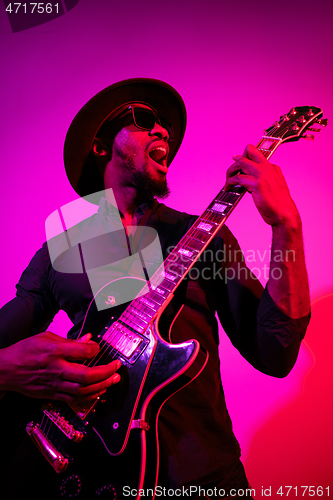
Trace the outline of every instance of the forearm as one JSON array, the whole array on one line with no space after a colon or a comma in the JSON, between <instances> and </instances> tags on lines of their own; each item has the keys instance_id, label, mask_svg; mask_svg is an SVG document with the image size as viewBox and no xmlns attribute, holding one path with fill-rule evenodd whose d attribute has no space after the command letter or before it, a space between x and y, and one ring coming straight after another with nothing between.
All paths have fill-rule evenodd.
<instances>
[{"instance_id":1,"label":"forearm","mask_svg":"<svg viewBox=\"0 0 333 500\"><path fill-rule=\"evenodd\" d=\"M272 242L270 272L270 277L267 286L268 292L278 307L288 316L295 319L303 317L309 314L310 308L309 287L304 255L302 232L302 224L298 214L287 221L272 227L273 235Z\"/></svg>"}]
</instances>

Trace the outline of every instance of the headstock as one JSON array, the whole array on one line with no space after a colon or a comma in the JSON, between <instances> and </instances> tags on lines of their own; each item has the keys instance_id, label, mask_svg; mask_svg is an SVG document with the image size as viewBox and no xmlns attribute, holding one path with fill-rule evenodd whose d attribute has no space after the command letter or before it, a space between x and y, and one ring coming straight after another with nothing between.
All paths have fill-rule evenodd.
<instances>
[{"instance_id":1,"label":"headstock","mask_svg":"<svg viewBox=\"0 0 333 500\"><path fill-rule=\"evenodd\" d=\"M323 114L322 109L315 107L303 106L301 107L296 107L291 109L288 114L282 115L279 120L275 122L272 126L264 131L264 137L269 137L277 139L283 142L297 141L301 138L312 140L316 137L311 134L304 134L307 130L320 133L321 127L315 128L311 126L316 125L327 126L328 120L322 118Z\"/></svg>"}]
</instances>

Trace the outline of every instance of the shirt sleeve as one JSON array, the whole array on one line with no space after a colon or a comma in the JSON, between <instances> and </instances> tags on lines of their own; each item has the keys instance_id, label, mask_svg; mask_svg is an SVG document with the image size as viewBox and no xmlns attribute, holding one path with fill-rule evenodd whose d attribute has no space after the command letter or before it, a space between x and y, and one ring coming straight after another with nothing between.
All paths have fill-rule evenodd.
<instances>
[{"instance_id":1,"label":"shirt sleeve","mask_svg":"<svg viewBox=\"0 0 333 500\"><path fill-rule=\"evenodd\" d=\"M256 368L266 374L277 377L284 377L289 373L296 361L302 339L304 338L310 315L296 319L291 318L279 309L267 291L267 287L264 289L256 277L247 267L244 258L237 241L229 230L224 226L222 235L218 236L214 246L223 247L222 279L217 280L217 313L223 327L233 344L246 359Z\"/></svg>"},{"instance_id":2,"label":"shirt sleeve","mask_svg":"<svg viewBox=\"0 0 333 500\"><path fill-rule=\"evenodd\" d=\"M49 289L47 277L48 252L45 244L35 255L23 273L16 287L17 289L16 297L6 304L0 311L0 348L4 348L30 336L46 331L59 309Z\"/></svg>"}]
</instances>

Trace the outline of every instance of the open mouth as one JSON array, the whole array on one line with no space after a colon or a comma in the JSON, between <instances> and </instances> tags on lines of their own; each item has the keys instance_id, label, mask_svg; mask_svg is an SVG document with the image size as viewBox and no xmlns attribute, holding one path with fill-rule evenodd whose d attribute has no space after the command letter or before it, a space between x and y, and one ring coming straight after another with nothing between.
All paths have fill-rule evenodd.
<instances>
[{"instance_id":1,"label":"open mouth","mask_svg":"<svg viewBox=\"0 0 333 500\"><path fill-rule=\"evenodd\" d=\"M149 157L155 162L162 166L167 166L167 160L168 152L166 148L162 146L158 146L150 151L149 152Z\"/></svg>"}]
</instances>

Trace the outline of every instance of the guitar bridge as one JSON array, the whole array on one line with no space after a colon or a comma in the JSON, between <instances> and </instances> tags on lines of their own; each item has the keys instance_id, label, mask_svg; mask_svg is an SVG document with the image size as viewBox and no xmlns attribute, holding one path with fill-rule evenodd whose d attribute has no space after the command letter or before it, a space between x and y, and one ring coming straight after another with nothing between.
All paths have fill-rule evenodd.
<instances>
[{"instance_id":1,"label":"guitar bridge","mask_svg":"<svg viewBox=\"0 0 333 500\"><path fill-rule=\"evenodd\" d=\"M63 432L66 437L74 442L79 442L83 439L84 433L75 429L73 425L72 425L58 412L53 409L52 404L44 405L43 411L46 416Z\"/></svg>"},{"instance_id":2,"label":"guitar bridge","mask_svg":"<svg viewBox=\"0 0 333 500\"><path fill-rule=\"evenodd\" d=\"M57 473L63 472L68 466L69 460L62 455L53 445L39 428L39 425L34 423L35 422L30 422L25 429L43 455Z\"/></svg>"}]
</instances>

